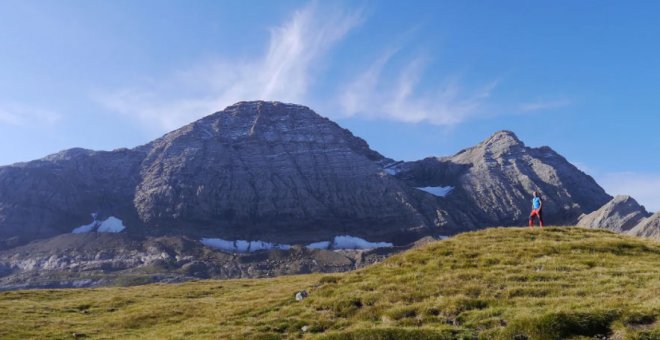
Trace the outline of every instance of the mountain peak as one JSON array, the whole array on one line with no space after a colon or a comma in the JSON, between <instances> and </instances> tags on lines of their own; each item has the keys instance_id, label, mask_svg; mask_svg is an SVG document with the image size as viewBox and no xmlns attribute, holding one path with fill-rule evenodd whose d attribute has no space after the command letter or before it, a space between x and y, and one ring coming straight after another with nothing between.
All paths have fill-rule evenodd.
<instances>
[{"instance_id":1,"label":"mountain peak","mask_svg":"<svg viewBox=\"0 0 660 340\"><path fill-rule=\"evenodd\" d=\"M342 135L344 130L336 124L306 106L281 102L256 100L238 102L223 109L167 134L148 145L150 147L161 144L168 144L178 140L186 140L190 143L197 143L210 140L220 141L225 143L262 142L291 142L318 141Z\"/></svg>"},{"instance_id":2,"label":"mountain peak","mask_svg":"<svg viewBox=\"0 0 660 340\"><path fill-rule=\"evenodd\" d=\"M293 107L302 108L309 110L312 110L308 107L303 105L290 103L286 103L277 101L254 100L250 101L239 101L229 106L224 110L229 110L233 108L240 108L253 109L263 107L276 107L289 108Z\"/></svg>"},{"instance_id":3,"label":"mountain peak","mask_svg":"<svg viewBox=\"0 0 660 340\"><path fill-rule=\"evenodd\" d=\"M286 103L275 101L254 100L252 101L240 101L228 106L224 109L215 113L211 117L224 114L255 114L260 113L279 114L286 113L292 110L295 111L303 111L317 115L316 113L307 106L290 103Z\"/></svg>"},{"instance_id":4,"label":"mountain peak","mask_svg":"<svg viewBox=\"0 0 660 340\"><path fill-rule=\"evenodd\" d=\"M507 154L515 150L521 150L526 146L512 131L504 130L499 130L476 146L472 148L471 156L483 157L484 154L489 154L499 156Z\"/></svg>"},{"instance_id":5,"label":"mountain peak","mask_svg":"<svg viewBox=\"0 0 660 340\"><path fill-rule=\"evenodd\" d=\"M487 139L485 141L483 144L487 146L498 146L502 147L507 146L524 146L524 143L518 138L514 132L507 130L501 130L496 132Z\"/></svg>"},{"instance_id":6,"label":"mountain peak","mask_svg":"<svg viewBox=\"0 0 660 340\"><path fill-rule=\"evenodd\" d=\"M234 141L239 140L257 138L269 140L278 139L285 139L294 135L299 138L304 135L310 138L321 131L330 132L329 130L341 130L338 126L306 106L272 101L240 101L223 109L192 124L196 129L208 138L214 136Z\"/></svg>"},{"instance_id":7,"label":"mountain peak","mask_svg":"<svg viewBox=\"0 0 660 340\"><path fill-rule=\"evenodd\" d=\"M589 214L580 217L577 225L589 228L600 228L618 232L624 232L630 230L646 217L650 216L643 206L639 205L638 201L627 195L617 195L611 201L604 205L599 209Z\"/></svg>"}]
</instances>

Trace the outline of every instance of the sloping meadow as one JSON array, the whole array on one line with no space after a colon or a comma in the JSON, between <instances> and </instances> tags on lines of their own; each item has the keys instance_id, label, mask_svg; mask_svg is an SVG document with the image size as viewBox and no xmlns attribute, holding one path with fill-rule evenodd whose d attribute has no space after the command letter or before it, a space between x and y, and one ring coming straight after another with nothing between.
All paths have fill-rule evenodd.
<instances>
[{"instance_id":1,"label":"sloping meadow","mask_svg":"<svg viewBox=\"0 0 660 340\"><path fill-rule=\"evenodd\" d=\"M181 284L89 289L16 291L0 293L0 338L48 337L137 338L275 338L384 339L412 338L428 339L481 338L522 339L542 339L596 337L641 338L660 339L660 243L602 231L577 228L548 228L542 229L494 228L476 232L466 233L396 255L379 264L353 272L333 275L319 274L248 280L202 281ZM293 295L302 290L308 291L308 298L297 302Z\"/></svg>"}]
</instances>

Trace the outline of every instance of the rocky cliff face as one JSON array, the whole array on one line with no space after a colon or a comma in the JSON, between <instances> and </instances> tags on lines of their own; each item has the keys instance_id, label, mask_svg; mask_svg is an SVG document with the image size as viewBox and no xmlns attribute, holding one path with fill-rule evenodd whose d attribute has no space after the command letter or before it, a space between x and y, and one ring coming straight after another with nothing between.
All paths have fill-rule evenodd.
<instances>
[{"instance_id":1,"label":"rocky cliff face","mask_svg":"<svg viewBox=\"0 0 660 340\"><path fill-rule=\"evenodd\" d=\"M624 195L620 195L615 197L610 201L597 210L589 214L581 216L577 224L578 226L590 228L606 229L611 231L629 234L634 236L660 239L660 212L653 214L648 213L644 207L640 205L632 197Z\"/></svg>"},{"instance_id":2,"label":"rocky cliff face","mask_svg":"<svg viewBox=\"0 0 660 340\"><path fill-rule=\"evenodd\" d=\"M629 234L634 236L651 238L656 240L660 240L660 212L656 212L656 213L649 217L643 220L638 224L627 232Z\"/></svg>"},{"instance_id":3,"label":"rocky cliff face","mask_svg":"<svg viewBox=\"0 0 660 340\"><path fill-rule=\"evenodd\" d=\"M415 162L402 163L393 167L393 174L412 186L421 188L436 187L452 188L443 199L462 213L464 223L472 228L499 225L526 225L531 207L531 192L538 191L544 201L544 213L546 224L562 225L571 224L582 214L596 210L612 198L590 177L586 175L549 147L531 148L527 147L511 131L500 131L474 147L463 150L451 157L429 158Z\"/></svg>"},{"instance_id":4,"label":"rocky cliff face","mask_svg":"<svg viewBox=\"0 0 660 340\"><path fill-rule=\"evenodd\" d=\"M159 235L176 234L194 237L211 237L293 243L306 243L331 239L338 235L350 235L376 241L386 241L399 244L442 232L438 227L450 223L429 194L417 191L383 172L379 164L389 160L368 147L366 142L304 106L261 101L239 103L166 135L152 143L130 150L96 152L79 149L69 150L37 161L0 168L0 237L6 247L31 240L70 232L73 228L90 223L92 213L100 219L114 216L123 221L129 234L142 235Z\"/></svg>"},{"instance_id":5,"label":"rocky cliff face","mask_svg":"<svg viewBox=\"0 0 660 340\"><path fill-rule=\"evenodd\" d=\"M127 219L136 220L132 201L135 187L139 182L139 167L146 154L133 150L119 150L111 152L97 152L81 149L71 149L36 161L0 167L0 249L23 243L33 239L48 237L70 232L73 228L91 222L90 213L97 212L117 214Z\"/></svg>"},{"instance_id":6,"label":"rocky cliff face","mask_svg":"<svg viewBox=\"0 0 660 340\"><path fill-rule=\"evenodd\" d=\"M643 206L639 205L631 196L620 195L615 197L610 201L597 210L587 215L581 216L577 224L579 226L590 228L606 229L616 232L628 232L644 219L650 215Z\"/></svg>"},{"instance_id":7,"label":"rocky cliff face","mask_svg":"<svg viewBox=\"0 0 660 340\"><path fill-rule=\"evenodd\" d=\"M190 233L219 236L230 239L259 239L276 242L294 243L324 240L340 234L349 234L373 240L395 242L408 241L432 233L435 226L419 203L424 196L395 179L385 175L377 164L385 158L369 148L366 143L327 119L302 106L263 102L237 104L167 135L143 148L148 153L140 168L141 181L137 187L133 203L142 222L154 229L171 231L185 229Z\"/></svg>"}]
</instances>

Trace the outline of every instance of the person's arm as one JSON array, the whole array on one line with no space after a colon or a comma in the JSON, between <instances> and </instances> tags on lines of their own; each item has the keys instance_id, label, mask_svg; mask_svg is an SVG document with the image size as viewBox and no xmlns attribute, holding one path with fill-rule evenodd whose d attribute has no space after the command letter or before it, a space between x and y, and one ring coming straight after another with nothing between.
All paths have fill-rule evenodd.
<instances>
[{"instance_id":1,"label":"person's arm","mask_svg":"<svg viewBox=\"0 0 660 340\"><path fill-rule=\"evenodd\" d=\"M539 205L539 210L541 210L543 206L543 201L539 196L540 207Z\"/></svg>"}]
</instances>

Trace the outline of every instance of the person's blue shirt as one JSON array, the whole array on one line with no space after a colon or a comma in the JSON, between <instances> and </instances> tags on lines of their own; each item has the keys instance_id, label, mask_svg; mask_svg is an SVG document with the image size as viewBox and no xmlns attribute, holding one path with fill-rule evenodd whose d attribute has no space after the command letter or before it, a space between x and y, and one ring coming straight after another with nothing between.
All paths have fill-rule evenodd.
<instances>
[{"instance_id":1,"label":"person's blue shirt","mask_svg":"<svg viewBox=\"0 0 660 340\"><path fill-rule=\"evenodd\" d=\"M532 201L533 210L534 209L539 209L541 206L541 201L540 197L534 197Z\"/></svg>"}]
</instances>

